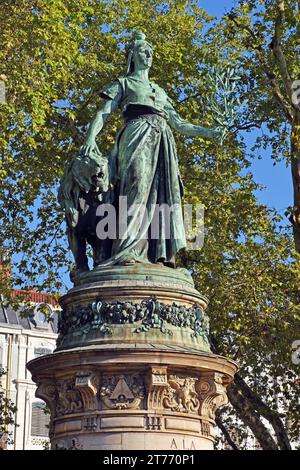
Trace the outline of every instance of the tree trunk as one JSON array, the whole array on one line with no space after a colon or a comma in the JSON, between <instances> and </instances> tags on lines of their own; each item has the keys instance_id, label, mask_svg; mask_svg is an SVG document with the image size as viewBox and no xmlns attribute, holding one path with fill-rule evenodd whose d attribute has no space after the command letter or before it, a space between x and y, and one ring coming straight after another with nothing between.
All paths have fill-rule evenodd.
<instances>
[{"instance_id":1,"label":"tree trunk","mask_svg":"<svg viewBox=\"0 0 300 470\"><path fill-rule=\"evenodd\" d=\"M294 203L293 212L290 218L293 225L293 229L295 246L296 251L300 254L300 113L298 113L297 117L294 121L292 126L291 139L291 164L292 178L294 194Z\"/></svg>"},{"instance_id":2,"label":"tree trunk","mask_svg":"<svg viewBox=\"0 0 300 470\"><path fill-rule=\"evenodd\" d=\"M290 440L286 429L278 413L270 408L270 406L264 402L262 398L255 393L248 385L239 373L237 373L233 383L228 386L227 391L228 399L238 415L245 425L249 427L263 450L291 450ZM210 343L212 351L216 354L225 354L219 346L218 341L215 336L210 335ZM273 437L270 427L266 427L261 418L263 418L268 421L274 432L275 436Z\"/></svg>"},{"instance_id":3,"label":"tree trunk","mask_svg":"<svg viewBox=\"0 0 300 470\"><path fill-rule=\"evenodd\" d=\"M223 434L227 442L230 446L232 450L240 450L239 448L234 441L231 436L225 425L222 423L221 413L219 409L216 414L216 416L215 420L216 424L219 428Z\"/></svg>"},{"instance_id":4,"label":"tree trunk","mask_svg":"<svg viewBox=\"0 0 300 470\"><path fill-rule=\"evenodd\" d=\"M247 384L240 374L235 374L235 383L238 387L240 391L247 400L249 400L252 405L259 415L268 421L272 427L274 431L276 436L277 444L280 450L291 450L290 440L289 439L288 434L280 417L279 413L270 408L270 406L265 403Z\"/></svg>"},{"instance_id":5,"label":"tree trunk","mask_svg":"<svg viewBox=\"0 0 300 470\"><path fill-rule=\"evenodd\" d=\"M249 427L253 433L263 450L279 450L277 445L270 432L261 420L259 415L254 408L248 399L242 394L237 386L233 383L228 386L227 391L228 397L230 402L235 409L238 415L245 424L245 425Z\"/></svg>"}]
</instances>

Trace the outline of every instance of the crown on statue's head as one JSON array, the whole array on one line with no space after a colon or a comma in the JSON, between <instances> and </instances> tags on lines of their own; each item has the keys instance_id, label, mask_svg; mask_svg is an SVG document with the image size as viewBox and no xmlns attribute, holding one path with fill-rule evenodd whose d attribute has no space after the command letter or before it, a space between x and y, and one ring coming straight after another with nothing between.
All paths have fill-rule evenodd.
<instances>
[{"instance_id":1,"label":"crown on statue's head","mask_svg":"<svg viewBox=\"0 0 300 470\"><path fill-rule=\"evenodd\" d=\"M145 42L152 50L152 45L147 41L146 40L146 35L141 31L133 31L132 34L131 38L125 49L126 50L127 64L127 74L129 74L132 70L132 60L133 52L135 48L138 44L140 42Z\"/></svg>"}]
</instances>

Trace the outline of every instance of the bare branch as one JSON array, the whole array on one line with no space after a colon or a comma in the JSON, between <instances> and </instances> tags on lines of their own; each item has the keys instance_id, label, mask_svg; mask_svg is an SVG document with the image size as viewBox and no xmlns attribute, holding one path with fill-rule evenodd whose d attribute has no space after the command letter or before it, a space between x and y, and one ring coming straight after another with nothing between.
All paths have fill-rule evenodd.
<instances>
[{"instance_id":1,"label":"bare branch","mask_svg":"<svg viewBox=\"0 0 300 470\"><path fill-rule=\"evenodd\" d=\"M275 29L274 36L270 45L277 65L280 71L286 91L287 95L291 98L293 92L292 87L292 80L288 70L287 62L281 46L284 26L285 18L285 9L284 0L277 0L277 11L278 11L275 23Z\"/></svg>"},{"instance_id":2,"label":"bare branch","mask_svg":"<svg viewBox=\"0 0 300 470\"><path fill-rule=\"evenodd\" d=\"M234 383L230 384L227 389L229 401L235 409L241 419L251 430L261 446L265 450L291 450L289 438L279 415L267 405L262 400L246 383L238 372L235 376ZM212 351L217 354L220 353L220 348L218 348L218 342L215 336L210 335L210 340ZM265 418L272 426L276 436L277 444L271 434L261 420L261 418Z\"/></svg>"},{"instance_id":3,"label":"bare branch","mask_svg":"<svg viewBox=\"0 0 300 470\"><path fill-rule=\"evenodd\" d=\"M257 128L260 129L262 124L262 122L248 122L250 123L245 123L240 126L236 126L235 129L238 130L248 130L253 128Z\"/></svg>"}]
</instances>

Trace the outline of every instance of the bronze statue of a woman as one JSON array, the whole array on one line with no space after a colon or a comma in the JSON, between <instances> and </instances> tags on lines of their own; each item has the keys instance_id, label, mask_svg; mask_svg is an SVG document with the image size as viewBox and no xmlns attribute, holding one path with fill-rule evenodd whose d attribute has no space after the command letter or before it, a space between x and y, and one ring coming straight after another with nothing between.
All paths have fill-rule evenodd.
<instances>
[{"instance_id":1,"label":"bronze statue of a woman","mask_svg":"<svg viewBox=\"0 0 300 470\"><path fill-rule=\"evenodd\" d=\"M129 265L137 263L161 263L174 268L175 254L186 245L181 205L183 189L179 173L176 147L171 128L187 136L199 136L209 139L219 139L219 131L215 129L207 129L181 119L174 109L172 101L161 87L150 80L148 75L152 64L153 48L146 40L144 33L136 32L127 48L127 74L104 87L101 93L104 100L89 128L85 142L81 149L82 159L94 158L99 152L96 142L96 138L109 116L119 107L123 111L124 125L117 135L115 144L109 157L111 179L114 189L114 203L117 209L117 202L123 197L127 198L127 207L144 207L148 217L142 218L138 210L129 210L126 218L127 228L126 237L117 237L112 243L110 253L106 253L106 260L95 261L95 265L105 266L117 264ZM156 236L152 238L150 227L154 217L154 211L157 206L176 207L178 210L168 211L168 217L165 216L166 211L161 211L156 221Z\"/></svg>"}]
</instances>

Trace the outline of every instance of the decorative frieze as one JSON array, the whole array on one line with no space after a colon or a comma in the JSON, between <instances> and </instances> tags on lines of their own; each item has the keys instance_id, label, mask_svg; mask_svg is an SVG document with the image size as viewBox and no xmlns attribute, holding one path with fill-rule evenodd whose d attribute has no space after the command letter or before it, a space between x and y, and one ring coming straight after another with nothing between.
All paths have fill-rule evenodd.
<instances>
[{"instance_id":1,"label":"decorative frieze","mask_svg":"<svg viewBox=\"0 0 300 470\"><path fill-rule=\"evenodd\" d=\"M195 414L197 414L200 406L200 402L198 398L198 395L195 389L195 385L197 378L191 377L180 377L176 375L170 375L168 381L168 386L165 392L163 403L165 409L170 409L174 411Z\"/></svg>"},{"instance_id":2,"label":"decorative frieze","mask_svg":"<svg viewBox=\"0 0 300 470\"><path fill-rule=\"evenodd\" d=\"M168 335L172 335L172 331L167 328L167 324L182 328L189 328L192 330L191 337L194 338L200 337L208 343L209 326L209 319L200 306L196 304L191 307L179 305L174 302L171 304L164 304L155 298L151 298L140 303L122 302L108 303L99 299L96 301L86 305L80 304L73 304L65 308L60 315L58 325L58 329L59 335L57 345L62 345L66 336L79 339L96 331L103 336L109 336L113 333L109 325L130 324L135 324L134 333L146 332L151 329L157 329L164 334Z\"/></svg>"},{"instance_id":3,"label":"decorative frieze","mask_svg":"<svg viewBox=\"0 0 300 470\"><path fill-rule=\"evenodd\" d=\"M84 410L84 404L80 393L75 387L75 378L73 379L53 381L48 380L39 384L36 392L36 396L44 400L47 404L50 410L52 418L74 413L80 412Z\"/></svg>"},{"instance_id":4,"label":"decorative frieze","mask_svg":"<svg viewBox=\"0 0 300 470\"><path fill-rule=\"evenodd\" d=\"M145 424L147 429L160 430L163 426L164 414L175 413L194 415L201 417L201 431L203 435L211 435L216 409L227 403L227 398L223 374L215 372L202 372L198 375L169 373L167 365L160 367L152 367L147 371L139 373L117 374L111 373L100 374L96 372L84 371L77 372L73 379L51 381L47 380L38 387L37 396L45 400L49 407L53 418L60 418L67 415L85 413L104 410L143 410L148 411ZM97 415L87 416L83 424L83 430L95 431L97 427Z\"/></svg>"},{"instance_id":5,"label":"decorative frieze","mask_svg":"<svg viewBox=\"0 0 300 470\"><path fill-rule=\"evenodd\" d=\"M75 388L75 378L70 380L62 380L58 381L56 386L57 392L57 398L58 398L56 406L56 416L67 415L67 414L78 413L84 410L84 403L81 396L80 392Z\"/></svg>"},{"instance_id":6,"label":"decorative frieze","mask_svg":"<svg viewBox=\"0 0 300 470\"><path fill-rule=\"evenodd\" d=\"M201 406L199 411L202 416L212 420L216 419L215 418L215 413L218 408L227 404L228 400L224 383L224 378L223 374L216 372L209 371L211 372L203 372L197 383L197 391L199 395L201 402Z\"/></svg>"},{"instance_id":7,"label":"decorative frieze","mask_svg":"<svg viewBox=\"0 0 300 470\"><path fill-rule=\"evenodd\" d=\"M37 384L36 397L40 398L45 401L50 411L51 415L52 418L56 416L56 407L58 396L57 388L54 380L46 379Z\"/></svg>"},{"instance_id":8,"label":"decorative frieze","mask_svg":"<svg viewBox=\"0 0 300 470\"><path fill-rule=\"evenodd\" d=\"M129 363L125 373L118 359L106 362L103 356L95 354L95 350L90 349L84 358L80 350L80 368L75 361L63 379L61 365L57 368L50 361L40 374L40 384L38 388L37 395L48 403L51 413L50 437L53 449L86 449L101 448L105 449L108 445L130 447L144 448L144 442L156 449L167 448L171 449L173 440L179 448L191 448L192 444L197 448L212 448L215 437L215 413L218 407L226 404L227 400L225 388L231 377L230 372L223 372L225 360L220 364L221 357L197 355L197 362L188 367L189 356L185 359L176 352L176 365L164 360L171 357L169 351L165 356L161 351L157 353L149 352L149 364L144 360L138 364ZM77 352L71 351L62 353L62 360L68 355L70 362ZM216 370L206 369L206 364L215 365ZM151 365L157 358L162 364Z\"/></svg>"},{"instance_id":9,"label":"decorative frieze","mask_svg":"<svg viewBox=\"0 0 300 470\"><path fill-rule=\"evenodd\" d=\"M124 375L103 375L101 381L101 386L99 392L99 396L104 405L107 409L116 409L120 410L125 409L137 409L141 408L141 404L145 396L145 390L143 377L138 374L128 374Z\"/></svg>"},{"instance_id":10,"label":"decorative frieze","mask_svg":"<svg viewBox=\"0 0 300 470\"><path fill-rule=\"evenodd\" d=\"M201 374L193 376L190 375L170 374L167 367L151 367L147 381L148 387L148 395L147 399L148 405L148 410L154 410L164 415L168 410L175 413L184 413L201 417L201 435L214 437L214 430L213 425L217 408L227 403L226 390L224 384L224 375L220 373L202 371ZM149 419L148 426L153 422Z\"/></svg>"}]
</instances>

